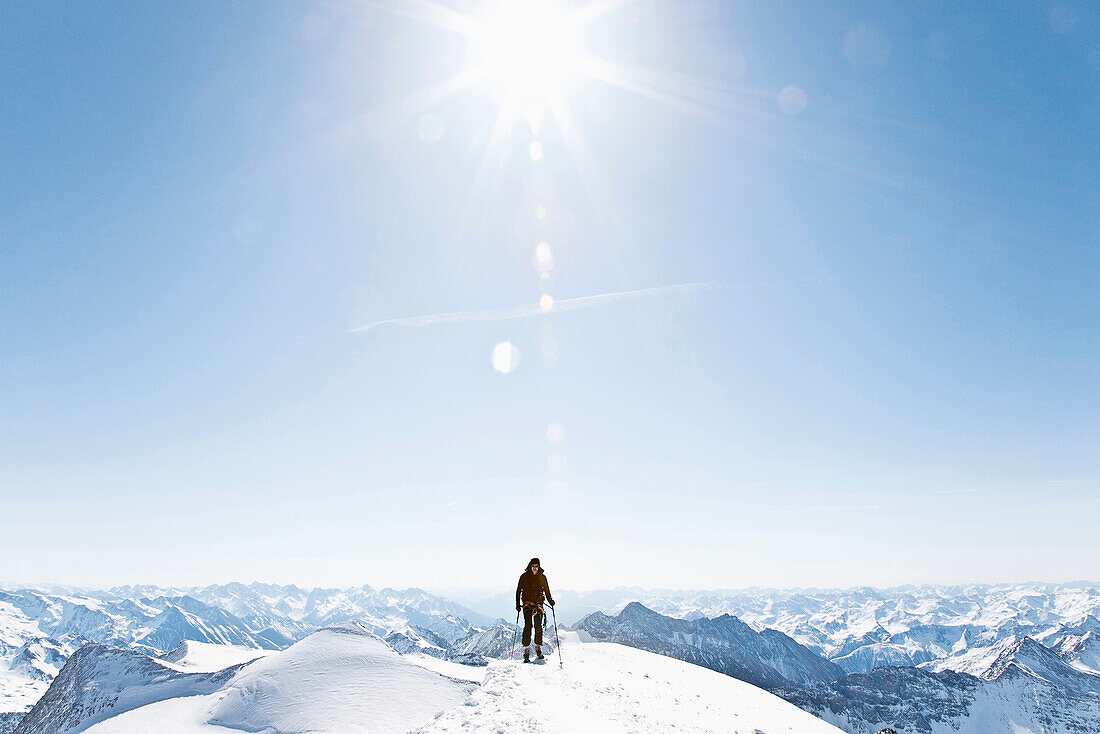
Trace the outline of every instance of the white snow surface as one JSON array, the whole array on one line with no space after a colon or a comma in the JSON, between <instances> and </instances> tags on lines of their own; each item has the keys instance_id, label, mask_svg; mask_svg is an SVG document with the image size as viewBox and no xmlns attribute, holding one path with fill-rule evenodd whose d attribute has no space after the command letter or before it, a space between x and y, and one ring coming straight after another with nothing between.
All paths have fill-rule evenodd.
<instances>
[{"instance_id":1,"label":"white snow surface","mask_svg":"<svg viewBox=\"0 0 1100 734\"><path fill-rule=\"evenodd\" d=\"M405 660L424 668L458 680L463 680L478 684L482 684L488 667L468 665L440 659L430 655L419 653L410 653L403 656Z\"/></svg>"},{"instance_id":2,"label":"white snow surface","mask_svg":"<svg viewBox=\"0 0 1100 734\"><path fill-rule=\"evenodd\" d=\"M287 733L326 732L349 734L356 732L403 732L444 709L461 703L472 689L468 683L452 679L408 662L376 636L351 623L316 632L283 652L257 661L243 669L228 685L222 697L211 710L208 723L251 732L268 731Z\"/></svg>"},{"instance_id":3,"label":"white snow surface","mask_svg":"<svg viewBox=\"0 0 1100 734\"><path fill-rule=\"evenodd\" d=\"M1014 638L1007 638L985 647L973 647L946 659L923 664L919 667L937 672L951 670L976 676L982 677L1002 653L1018 641Z\"/></svg>"},{"instance_id":4,"label":"white snow surface","mask_svg":"<svg viewBox=\"0 0 1100 734\"><path fill-rule=\"evenodd\" d=\"M231 645L215 644L186 640L174 650L160 657L159 661L168 667L181 672L215 672L235 665L271 655L275 651L255 649Z\"/></svg>"},{"instance_id":5,"label":"white snow surface","mask_svg":"<svg viewBox=\"0 0 1100 734\"><path fill-rule=\"evenodd\" d=\"M0 712L19 711L28 711L45 692L49 686L50 681L31 678L19 671L8 670L4 660L0 659Z\"/></svg>"},{"instance_id":6,"label":"white snow surface","mask_svg":"<svg viewBox=\"0 0 1100 734\"><path fill-rule=\"evenodd\" d=\"M28 711L44 693L68 656L88 642L141 650L153 654L174 648L183 640L261 648L285 647L316 629L351 620L360 621L378 635L410 625L429 630L451 643L472 631L469 623L481 615L417 589L404 590L361 588L303 590L293 586L231 584L188 588L133 586L102 590L63 588L0 588L0 713ZM243 657L208 661L174 669L190 673L247 660Z\"/></svg>"},{"instance_id":7,"label":"white snow surface","mask_svg":"<svg viewBox=\"0 0 1100 734\"><path fill-rule=\"evenodd\" d=\"M732 734L838 734L840 730L759 688L701 667L615 643L581 643L575 633L568 633L563 641L564 667L559 667L557 658L530 665L512 661L491 662L483 684L464 705L446 711L434 721L416 730L417 734L452 734L456 732L522 732L526 734L598 732L602 734L727 733Z\"/></svg>"},{"instance_id":8,"label":"white snow surface","mask_svg":"<svg viewBox=\"0 0 1100 734\"><path fill-rule=\"evenodd\" d=\"M189 696L166 700L122 713L85 730L87 734L240 734L240 730L205 724L204 720L212 701L217 699L218 694Z\"/></svg>"},{"instance_id":9,"label":"white snow surface","mask_svg":"<svg viewBox=\"0 0 1100 734\"><path fill-rule=\"evenodd\" d=\"M379 638L350 624L317 632L287 650L262 658L245 667L217 693L164 700L115 716L86 729L87 734L227 734L243 731L266 734L356 734L482 732L649 734L722 732L732 734L839 734L839 729L752 685L688 663L613 643L583 643L571 632L563 642L564 669L554 660L528 666L517 661L496 661L486 668L470 668L465 675L485 678L481 686L433 672L390 650ZM436 660L422 663L458 672L461 665Z\"/></svg>"},{"instance_id":10,"label":"white snow surface","mask_svg":"<svg viewBox=\"0 0 1100 734\"><path fill-rule=\"evenodd\" d=\"M286 650L258 659L238 672L221 690L207 695L166 700L116 716L86 730L92 734L144 734L151 731L169 734L208 734L233 731L260 732L267 734L402 734L447 708L460 705L474 687L471 683L447 677L406 660L376 636L352 622L317 631Z\"/></svg>"}]
</instances>

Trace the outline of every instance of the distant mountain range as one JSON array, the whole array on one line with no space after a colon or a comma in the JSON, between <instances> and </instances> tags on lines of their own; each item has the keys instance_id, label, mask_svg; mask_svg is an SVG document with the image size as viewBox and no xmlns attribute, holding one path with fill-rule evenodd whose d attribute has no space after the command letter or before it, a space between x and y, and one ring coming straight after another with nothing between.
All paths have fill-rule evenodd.
<instances>
[{"instance_id":1,"label":"distant mountain range","mask_svg":"<svg viewBox=\"0 0 1100 734\"><path fill-rule=\"evenodd\" d=\"M349 589L303 589L293 586L233 583L192 588L133 586L105 590L63 589L32 589L0 590L0 673L0 713L25 712L42 696L68 657L83 645L94 643L133 649L155 655L174 649L184 640L271 650L285 648L317 629L354 619L374 634L385 635L396 629L415 629L446 647L483 631L493 621L471 610L418 589L374 589L368 586ZM4 721L15 717L0 717L0 734L4 732Z\"/></svg>"},{"instance_id":2,"label":"distant mountain range","mask_svg":"<svg viewBox=\"0 0 1100 734\"><path fill-rule=\"evenodd\" d=\"M997 732L1041 731L1080 734L1100 732L1100 675L1075 668L1054 650L1025 635L1000 645L977 675L951 671L935 672L915 667L877 666L868 673L845 673L839 666L780 632L768 629L758 632L731 615L685 620L661 615L634 601L613 618L596 611L573 626L590 639L624 644L691 662L757 684L852 734L872 734L890 726L899 732L978 734ZM1058 642L1074 635L1065 634L1055 637Z\"/></svg>"},{"instance_id":3,"label":"distant mountain range","mask_svg":"<svg viewBox=\"0 0 1100 734\"><path fill-rule=\"evenodd\" d=\"M733 615L756 630L778 630L850 672L868 672L883 665L922 666L935 670L972 672L969 660L979 648L987 651L1006 640L1029 636L1053 647L1056 638L1069 663L1084 670L1100 671L1100 584L1083 583L934 586L908 586L885 589L874 588L773 590L765 589L690 591L652 590L628 587L579 593L563 590L556 593L559 621L569 625L596 611L614 615L634 601L665 616L688 620ZM509 609L511 602L507 594L471 603L475 610Z\"/></svg>"},{"instance_id":4,"label":"distant mountain range","mask_svg":"<svg viewBox=\"0 0 1100 734\"><path fill-rule=\"evenodd\" d=\"M925 734L1014 731L1007 722L1049 733L1100 732L1100 591L1090 584L1021 584L833 590L657 591L618 589L578 594L556 589L558 621L570 620L585 639L612 641L706 667L766 689L853 734L872 734L889 725L900 733ZM86 644L100 644L172 662L162 654L208 644L209 649L283 650L318 629L354 620L399 653L434 658L441 664L477 665L510 654L515 632L511 621L492 617L419 589L305 589L294 586L233 583L194 588L120 587L104 591L53 588L0 590L0 734L5 734L47 690L71 655ZM580 618L570 611L598 600L607 605ZM552 652L553 635L548 632L543 652Z\"/></svg>"}]
</instances>

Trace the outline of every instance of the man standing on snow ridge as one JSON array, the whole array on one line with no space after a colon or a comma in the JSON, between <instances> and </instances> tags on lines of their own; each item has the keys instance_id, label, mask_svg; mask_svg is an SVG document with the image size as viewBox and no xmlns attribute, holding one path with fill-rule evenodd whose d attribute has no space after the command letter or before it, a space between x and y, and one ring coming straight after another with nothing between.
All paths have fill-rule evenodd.
<instances>
[{"instance_id":1,"label":"man standing on snow ridge","mask_svg":"<svg viewBox=\"0 0 1100 734\"><path fill-rule=\"evenodd\" d=\"M532 627L534 629L534 638L536 655L539 660L544 658L541 648L545 615L543 606L544 600L553 608L555 604L538 557L531 559L524 573L520 576L516 591L516 611L523 611L524 621L522 644L524 648L524 662L529 664Z\"/></svg>"}]
</instances>

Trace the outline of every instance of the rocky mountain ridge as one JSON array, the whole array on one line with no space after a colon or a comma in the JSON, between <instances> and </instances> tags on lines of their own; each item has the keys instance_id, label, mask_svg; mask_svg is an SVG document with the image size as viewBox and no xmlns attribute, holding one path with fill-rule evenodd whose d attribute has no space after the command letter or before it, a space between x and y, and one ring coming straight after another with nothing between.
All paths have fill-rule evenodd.
<instances>
[{"instance_id":1,"label":"rocky mountain ridge","mask_svg":"<svg viewBox=\"0 0 1100 734\"><path fill-rule=\"evenodd\" d=\"M948 670L938 672L910 666L874 666L870 673L847 673L818 654L794 642L777 648L762 644L770 630L759 633L728 614L714 619L685 620L662 616L634 601L613 618L597 612L580 621L574 628L597 639L611 641L682 659L757 684L852 734L871 734L889 726L901 734L938 734L943 731L967 734L1020 730L1011 727L1031 725L1050 734L1078 734L1100 731L1100 676L1076 669L1049 648L1026 635L1003 645L977 676ZM724 632L716 637L710 630L716 627ZM817 681L803 671L816 671ZM830 669L838 674L827 678Z\"/></svg>"}]
</instances>

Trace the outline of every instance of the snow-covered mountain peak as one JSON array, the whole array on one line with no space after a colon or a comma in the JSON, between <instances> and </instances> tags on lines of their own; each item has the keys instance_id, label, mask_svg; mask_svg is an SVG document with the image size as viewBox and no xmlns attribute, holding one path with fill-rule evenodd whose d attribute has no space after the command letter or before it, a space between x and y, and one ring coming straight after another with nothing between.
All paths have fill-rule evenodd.
<instances>
[{"instance_id":1,"label":"snow-covered mountain peak","mask_svg":"<svg viewBox=\"0 0 1100 734\"><path fill-rule=\"evenodd\" d=\"M1091 614L1087 614L1077 622L1069 626L1076 631L1082 632L1086 632L1090 631L1100 633L1100 619Z\"/></svg>"},{"instance_id":2,"label":"snow-covered mountain peak","mask_svg":"<svg viewBox=\"0 0 1100 734\"><path fill-rule=\"evenodd\" d=\"M357 620L342 622L329 625L314 632L309 635L304 639L325 633L342 634L370 637L381 641L380 636L374 633L361 622Z\"/></svg>"},{"instance_id":3,"label":"snow-covered mountain peak","mask_svg":"<svg viewBox=\"0 0 1100 734\"><path fill-rule=\"evenodd\" d=\"M658 614L637 601L632 601L625 606L618 615L627 618L650 617L660 616Z\"/></svg>"},{"instance_id":4,"label":"snow-covered mountain peak","mask_svg":"<svg viewBox=\"0 0 1100 734\"><path fill-rule=\"evenodd\" d=\"M72 654L47 691L16 728L15 734L61 734L84 729L94 723L163 699L205 694L215 690L234 672L233 668L217 673L185 673L174 670L168 665L132 649L90 643Z\"/></svg>"},{"instance_id":5,"label":"snow-covered mountain peak","mask_svg":"<svg viewBox=\"0 0 1100 734\"><path fill-rule=\"evenodd\" d=\"M1052 641L1068 636L1081 636L1089 634L1100 635L1100 621L1095 616L1088 614L1081 618L1054 627L1048 632L1037 639L1047 645L1052 645Z\"/></svg>"},{"instance_id":6,"label":"snow-covered mountain peak","mask_svg":"<svg viewBox=\"0 0 1100 734\"><path fill-rule=\"evenodd\" d=\"M723 732L742 734L796 732L800 734L840 734L840 730L770 694L747 683L681 661L613 643L578 643L577 633L568 633L563 642L564 665L528 665L506 661L490 663L484 682L463 706L452 708L432 722L416 730L416 734L459 734L471 731L523 731L532 734L557 734L561 732L585 732L659 734L672 731L696 734Z\"/></svg>"},{"instance_id":7,"label":"snow-covered mountain peak","mask_svg":"<svg viewBox=\"0 0 1100 734\"><path fill-rule=\"evenodd\" d=\"M598 612L579 621L574 628L594 640L620 643L694 663L760 686L807 685L834 680L844 674L840 668L779 631L768 629L758 633L736 617L726 615L713 619L681 619L664 616L639 604L630 604L613 618Z\"/></svg>"},{"instance_id":8,"label":"snow-covered mountain peak","mask_svg":"<svg viewBox=\"0 0 1100 734\"><path fill-rule=\"evenodd\" d=\"M451 679L418 666L395 652L363 625L353 622L331 626L313 633L286 650L258 660L241 670L226 686L223 694L210 708L206 723L247 731L309 732L331 732L404 731L447 707L459 705L472 689L468 683Z\"/></svg>"},{"instance_id":9,"label":"snow-covered mountain peak","mask_svg":"<svg viewBox=\"0 0 1100 734\"><path fill-rule=\"evenodd\" d=\"M214 644L184 639L175 649L158 657L160 662L180 672L215 672L239 664L249 662L272 652L268 650L261 650L231 645Z\"/></svg>"},{"instance_id":10,"label":"snow-covered mountain peak","mask_svg":"<svg viewBox=\"0 0 1100 734\"><path fill-rule=\"evenodd\" d=\"M512 661L493 661L479 686L456 675L464 666L437 660L424 667L390 650L370 631L355 625L342 625L313 633L291 647L221 676L221 686L210 692L192 690L111 716L94 718L77 725L20 729L20 734L68 734L76 729L91 734L144 734L169 731L208 734L228 730L309 734L447 734L472 731L522 731L534 734L596 731L609 734L662 734L755 733L840 734L840 730L750 684L681 661L610 643L581 643L576 634L567 633L563 669L554 664L528 665ZM123 693L137 701L142 691L162 684L156 678L127 679ZM115 675L86 677L82 680L123 680ZM79 658L102 658L102 652L86 651ZM195 677L164 670L174 680ZM427 668L456 671L451 677ZM151 660L134 663L144 671Z\"/></svg>"},{"instance_id":11,"label":"snow-covered mountain peak","mask_svg":"<svg viewBox=\"0 0 1100 734\"><path fill-rule=\"evenodd\" d=\"M1094 675L1077 670L1068 664L1053 651L1031 638L1025 636L1004 649L980 677L986 680L997 680L1008 677L1027 676L1041 679L1053 685L1075 691L1100 693L1100 676Z\"/></svg>"}]
</instances>

